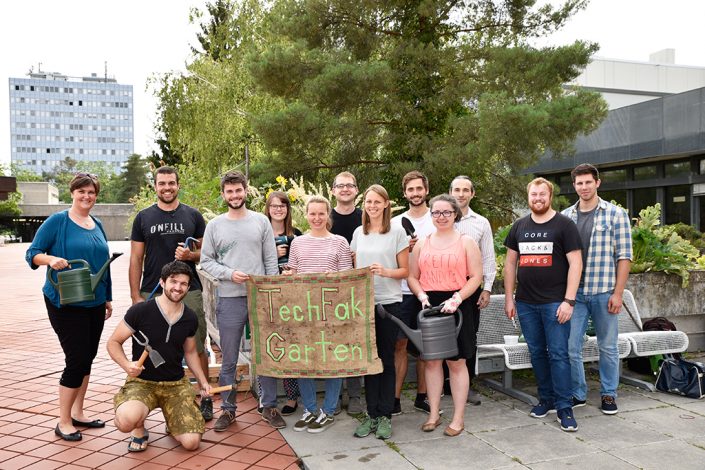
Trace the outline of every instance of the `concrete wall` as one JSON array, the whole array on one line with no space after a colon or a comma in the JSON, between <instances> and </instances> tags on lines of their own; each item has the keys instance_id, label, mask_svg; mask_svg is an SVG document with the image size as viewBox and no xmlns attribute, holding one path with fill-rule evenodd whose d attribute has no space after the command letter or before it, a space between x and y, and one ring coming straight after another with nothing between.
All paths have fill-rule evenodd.
<instances>
[{"instance_id":1,"label":"concrete wall","mask_svg":"<svg viewBox=\"0 0 705 470\"><path fill-rule=\"evenodd\" d=\"M691 273L689 285L686 289L681 288L681 278L676 275L661 273L653 273L631 274L627 283L627 288L634 294L641 318L646 319L661 316L666 317L674 323L679 330L687 333L690 341L689 351L705 350L705 271L696 271Z\"/></svg>"},{"instance_id":2,"label":"concrete wall","mask_svg":"<svg viewBox=\"0 0 705 470\"><path fill-rule=\"evenodd\" d=\"M133 209L133 204L96 204L90 214L100 219L110 241L119 240L129 239L130 231L127 225L129 217ZM47 217L57 212L70 208L70 204L21 204L22 216L26 218L33 217Z\"/></svg>"},{"instance_id":3,"label":"concrete wall","mask_svg":"<svg viewBox=\"0 0 705 470\"><path fill-rule=\"evenodd\" d=\"M22 195L22 203L29 204L59 204L59 195L58 188L52 184L47 182L17 182L18 190Z\"/></svg>"}]
</instances>

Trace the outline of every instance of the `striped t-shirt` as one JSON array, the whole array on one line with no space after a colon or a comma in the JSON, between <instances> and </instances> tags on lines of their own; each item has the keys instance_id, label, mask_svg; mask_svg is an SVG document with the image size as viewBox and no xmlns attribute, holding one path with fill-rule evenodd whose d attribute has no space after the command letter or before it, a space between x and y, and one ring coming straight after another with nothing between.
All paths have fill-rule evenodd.
<instances>
[{"instance_id":1,"label":"striped t-shirt","mask_svg":"<svg viewBox=\"0 0 705 470\"><path fill-rule=\"evenodd\" d=\"M308 273L317 273L334 272L352 269L352 260L350 248L347 241L344 237L332 234L326 237L315 237L309 234L294 238L291 244L288 263L289 267L296 270L297 274Z\"/></svg>"}]
</instances>

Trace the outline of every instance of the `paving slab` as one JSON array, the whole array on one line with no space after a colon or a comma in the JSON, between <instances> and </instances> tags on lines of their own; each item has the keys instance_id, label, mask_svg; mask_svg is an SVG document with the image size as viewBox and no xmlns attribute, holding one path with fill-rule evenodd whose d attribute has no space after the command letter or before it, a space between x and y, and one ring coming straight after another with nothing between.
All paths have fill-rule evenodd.
<instances>
[{"instance_id":1,"label":"paving slab","mask_svg":"<svg viewBox=\"0 0 705 470\"><path fill-rule=\"evenodd\" d=\"M635 470L637 467L614 456L601 452L595 452L595 453L583 455L579 458L571 457L530 464L527 467L533 470L552 470L565 468L572 470L593 470L598 469L621 470Z\"/></svg>"},{"instance_id":2,"label":"paving slab","mask_svg":"<svg viewBox=\"0 0 705 470\"><path fill-rule=\"evenodd\" d=\"M639 468L659 470L668 469L689 470L703 470L705 459L705 450L686 443L677 439L674 439L669 441L615 450L611 454Z\"/></svg>"},{"instance_id":3,"label":"paving slab","mask_svg":"<svg viewBox=\"0 0 705 470\"><path fill-rule=\"evenodd\" d=\"M649 429L677 439L682 439L693 438L700 439L705 437L705 416L696 415L680 408L669 406L662 408L624 413L621 413L622 417L634 423L643 428Z\"/></svg>"},{"instance_id":4,"label":"paving slab","mask_svg":"<svg viewBox=\"0 0 705 470\"><path fill-rule=\"evenodd\" d=\"M604 415L600 413L600 415L578 420L579 426L577 437L595 447L604 451L646 444L671 440L672 438L664 433L647 428L630 420L622 413L612 416Z\"/></svg>"},{"instance_id":5,"label":"paving slab","mask_svg":"<svg viewBox=\"0 0 705 470\"><path fill-rule=\"evenodd\" d=\"M305 468L313 469L358 470L361 468L367 468L397 470L416 470L417 468L397 452L390 449L385 445L384 448L375 448L326 453L302 458Z\"/></svg>"},{"instance_id":6,"label":"paving slab","mask_svg":"<svg viewBox=\"0 0 705 470\"><path fill-rule=\"evenodd\" d=\"M435 434L437 438L412 443L398 444L399 452L418 468L429 469L437 468L452 469L484 469L510 466L515 461L509 456L470 433L465 433L453 438L443 436L440 427Z\"/></svg>"}]
</instances>

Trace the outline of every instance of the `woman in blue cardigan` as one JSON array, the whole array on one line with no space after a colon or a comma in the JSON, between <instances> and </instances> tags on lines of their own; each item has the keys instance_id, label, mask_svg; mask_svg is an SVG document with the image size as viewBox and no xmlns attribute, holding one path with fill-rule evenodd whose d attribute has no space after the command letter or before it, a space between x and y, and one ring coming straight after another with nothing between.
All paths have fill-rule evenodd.
<instances>
[{"instance_id":1,"label":"woman in blue cardigan","mask_svg":"<svg viewBox=\"0 0 705 470\"><path fill-rule=\"evenodd\" d=\"M83 439L79 427L102 427L106 424L101 420L86 417L83 409L92 363L97 353L100 338L105 320L112 314L112 298L110 274L109 270L97 286L94 300L60 306L59 294L55 287L47 281L42 288L50 322L58 337L65 356L65 368L59 382L59 394L60 414L54 433L66 441L76 441ZM92 273L96 273L110 257L106 236L100 221L90 215L100 189L100 184L96 176L86 173L77 173L70 183L72 202L70 209L52 215L42 224L26 254L26 260L33 270L44 264L57 271L70 267L67 260L82 259L88 261Z\"/></svg>"}]
</instances>

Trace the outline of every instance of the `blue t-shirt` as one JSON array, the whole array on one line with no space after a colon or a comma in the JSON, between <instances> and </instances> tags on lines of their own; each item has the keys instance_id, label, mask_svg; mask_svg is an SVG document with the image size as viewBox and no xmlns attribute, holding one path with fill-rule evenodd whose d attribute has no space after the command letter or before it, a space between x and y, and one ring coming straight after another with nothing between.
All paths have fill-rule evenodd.
<instances>
[{"instance_id":1,"label":"blue t-shirt","mask_svg":"<svg viewBox=\"0 0 705 470\"><path fill-rule=\"evenodd\" d=\"M39 267L32 262L33 257L42 253L63 258L67 260L82 259L88 262L92 274L95 275L109 258L109 250L107 240L100 221L94 217L95 225L94 229L84 229L69 219L68 211L62 211L51 216L41 225L26 253L26 260L33 270ZM94 300L71 304L72 306L87 307L93 307L112 300L110 272L109 268L96 287ZM59 291L47 280L44 285L43 290L44 295L58 308L60 308ZM57 275L53 272L54 280Z\"/></svg>"}]
</instances>

